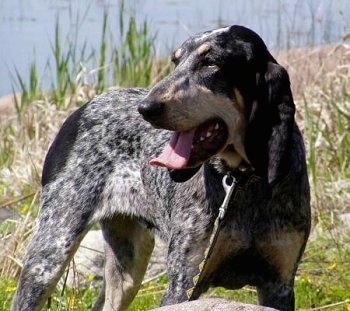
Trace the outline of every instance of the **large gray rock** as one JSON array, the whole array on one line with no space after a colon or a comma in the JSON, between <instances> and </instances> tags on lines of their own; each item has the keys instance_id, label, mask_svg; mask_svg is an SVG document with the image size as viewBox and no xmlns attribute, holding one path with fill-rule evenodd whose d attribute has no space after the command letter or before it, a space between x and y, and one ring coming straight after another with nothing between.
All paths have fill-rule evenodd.
<instances>
[{"instance_id":1,"label":"large gray rock","mask_svg":"<svg viewBox=\"0 0 350 311\"><path fill-rule=\"evenodd\" d=\"M67 285L71 287L81 286L101 281L103 277L104 261L104 247L103 245L104 241L101 230L90 230L84 238L74 257L74 259L70 265L67 278ZM147 281L165 272L166 266L166 245L156 237L155 246L147 271L144 279ZM65 276L64 276L61 284L64 280Z\"/></svg>"},{"instance_id":2,"label":"large gray rock","mask_svg":"<svg viewBox=\"0 0 350 311\"><path fill-rule=\"evenodd\" d=\"M104 256L104 241L101 230L90 230L84 238L79 247L71 263L70 263L67 280L67 285L71 287L79 287L83 285L91 284L93 282L100 282L103 278Z\"/></svg>"},{"instance_id":3,"label":"large gray rock","mask_svg":"<svg viewBox=\"0 0 350 311\"><path fill-rule=\"evenodd\" d=\"M256 305L240 303L239 302L229 301L224 299L212 298L205 298L207 299L202 299L194 301L168 306L157 308L152 311L233 311L231 310L238 311L272 311L277 309L268 308Z\"/></svg>"}]
</instances>

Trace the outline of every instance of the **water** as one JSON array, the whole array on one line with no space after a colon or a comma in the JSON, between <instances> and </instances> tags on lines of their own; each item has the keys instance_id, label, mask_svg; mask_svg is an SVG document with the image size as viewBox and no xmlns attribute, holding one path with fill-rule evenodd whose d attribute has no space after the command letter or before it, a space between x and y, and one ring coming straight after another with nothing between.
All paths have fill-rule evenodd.
<instances>
[{"instance_id":1,"label":"water","mask_svg":"<svg viewBox=\"0 0 350 311\"><path fill-rule=\"evenodd\" d=\"M261 35L271 50L283 49L296 47L334 43L340 42L343 35L350 31L350 0L344 0L219 0L126 0L127 12L134 12L140 23L146 20L150 23L152 33L157 35L156 44L158 53L162 55L168 55L170 51L190 35L201 31L232 24L241 24L251 28ZM86 50L91 51L99 49L104 10L108 10L109 18L109 31L110 37L119 32L118 12L119 8L118 0L0 0L0 96L19 89L14 85L15 77L15 67L22 77L28 78L31 63L36 62L41 80L45 80L50 70L47 63L52 62L52 48L56 17L60 20L62 37L71 36L75 29L79 29L78 49L82 49L83 44L87 43Z\"/></svg>"}]
</instances>

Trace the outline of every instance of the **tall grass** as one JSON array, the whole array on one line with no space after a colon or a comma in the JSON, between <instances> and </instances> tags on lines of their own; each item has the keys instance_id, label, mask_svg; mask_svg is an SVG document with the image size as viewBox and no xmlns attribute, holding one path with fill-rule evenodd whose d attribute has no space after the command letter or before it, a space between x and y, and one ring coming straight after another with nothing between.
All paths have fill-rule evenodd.
<instances>
[{"instance_id":1,"label":"tall grass","mask_svg":"<svg viewBox=\"0 0 350 311\"><path fill-rule=\"evenodd\" d=\"M20 74L16 68L15 70L16 76L19 83L22 96L22 101L25 105L26 104L30 103L39 98L40 90L40 84L38 76L37 68L35 64L36 63L32 63L30 67L30 69L29 86L27 86L23 78ZM19 116L20 116L21 111L23 108L17 101L16 104L16 109Z\"/></svg>"},{"instance_id":2,"label":"tall grass","mask_svg":"<svg viewBox=\"0 0 350 311\"><path fill-rule=\"evenodd\" d=\"M300 102L304 106L305 126L305 133L308 143L308 164L315 202L315 208L320 218L325 211L330 213L341 212L346 212L348 206L346 202L350 197L350 127L350 66L341 66L335 69L333 73L328 72L323 74L324 80L322 86L315 86L311 91L305 92Z\"/></svg>"},{"instance_id":3,"label":"tall grass","mask_svg":"<svg viewBox=\"0 0 350 311\"><path fill-rule=\"evenodd\" d=\"M55 20L55 35L51 45L52 55L47 62L47 72L51 81L50 90L43 90L35 60L31 65L28 85L25 78L16 68L14 78L22 95L21 104L17 107L19 112L27 105L39 99L48 98L60 109L70 105L77 100L81 102L96 94L102 92L111 86L120 86L124 87L133 86L147 87L169 71L169 65L163 61L159 60L155 54L154 43L155 36L151 34L147 21L138 26L135 16L127 14L125 10L124 1L120 1L120 8L119 12L120 28L119 37L114 33L110 33L109 24L110 17L107 12L104 13L101 31L101 39L99 51L87 51L87 43L83 44L81 50L78 49L79 28L63 37L59 17ZM75 23L79 26L81 22L77 15Z\"/></svg>"},{"instance_id":4,"label":"tall grass","mask_svg":"<svg viewBox=\"0 0 350 311\"><path fill-rule=\"evenodd\" d=\"M72 60L72 54L75 53L75 47L70 44L70 48L64 53L62 50L62 40L61 36L59 19L57 16L55 27L55 40L52 49L54 55L55 65L55 73L56 71L55 83L52 94L53 95L53 99L58 105L62 105L64 103L66 96L69 92L74 92L76 86L74 84L74 79L71 75L70 61ZM77 64L73 64L74 67Z\"/></svg>"},{"instance_id":5,"label":"tall grass","mask_svg":"<svg viewBox=\"0 0 350 311\"><path fill-rule=\"evenodd\" d=\"M107 49L107 37L106 39L107 33L107 28L108 16L107 12L104 13L103 22L102 33L100 51L100 57L98 75L97 92L102 92L106 87L106 82L105 71L104 69L106 65Z\"/></svg>"},{"instance_id":6,"label":"tall grass","mask_svg":"<svg viewBox=\"0 0 350 311\"><path fill-rule=\"evenodd\" d=\"M349 90L350 84L349 76L336 75L332 77L333 81L320 87L314 88L312 92L304 95L300 102L304 102L304 110L306 130L305 135L307 139L309 173L312 189L314 220L314 229L309 243L305 253L303 263L300 268L300 277L296 283L297 289L297 304L299 308L307 306L316 308L322 306L327 310L337 311L350 310L350 276L348 272L350 268L350 251L349 247L350 235L349 227L344 225L341 218L344 213L349 213L350 187L350 106ZM346 84L347 88L337 88Z\"/></svg>"},{"instance_id":7,"label":"tall grass","mask_svg":"<svg viewBox=\"0 0 350 311\"><path fill-rule=\"evenodd\" d=\"M125 35L121 34L122 42L122 49L114 49L113 57L113 61L115 68L113 78L115 84L125 86L130 86L129 81L133 81L140 86L147 86L151 84L153 62L152 57L152 51L154 44L154 37L150 38L149 35L149 29L148 25L145 21L138 31L136 21L134 16L130 16L128 24L128 29ZM123 15L120 16L121 24L121 29L125 29Z\"/></svg>"}]
</instances>

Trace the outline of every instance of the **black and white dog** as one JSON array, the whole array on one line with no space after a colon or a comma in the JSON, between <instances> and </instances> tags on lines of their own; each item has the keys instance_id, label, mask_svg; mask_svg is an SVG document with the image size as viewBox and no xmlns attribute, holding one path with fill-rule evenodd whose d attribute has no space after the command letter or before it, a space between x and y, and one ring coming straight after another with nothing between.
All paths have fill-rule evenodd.
<instances>
[{"instance_id":1,"label":"black and white dog","mask_svg":"<svg viewBox=\"0 0 350 311\"><path fill-rule=\"evenodd\" d=\"M47 154L42 177L42 200L38 227L29 248L13 305L13 311L40 310L51 293L82 239L93 224L100 223L103 231L106 255L104 285L94 310L125 310L136 295L142 280L154 245L153 234L159 234L168 244L168 266L169 286L162 300L163 305L185 301L208 245L225 193L222 180L225 175L246 179L244 175L252 174L256 177L255 182L241 182L239 194L230 200L211 254L191 297L196 299L211 286L223 286L232 290L249 284L257 287L259 304L282 310L294 310L294 277L309 234L310 224L309 189L303 140L294 119L295 107L286 70L275 61L258 35L243 26L233 26L199 34L188 39L173 53L174 71L150 90L138 89L120 89L100 95L76 111L66 120Z\"/></svg>"}]
</instances>

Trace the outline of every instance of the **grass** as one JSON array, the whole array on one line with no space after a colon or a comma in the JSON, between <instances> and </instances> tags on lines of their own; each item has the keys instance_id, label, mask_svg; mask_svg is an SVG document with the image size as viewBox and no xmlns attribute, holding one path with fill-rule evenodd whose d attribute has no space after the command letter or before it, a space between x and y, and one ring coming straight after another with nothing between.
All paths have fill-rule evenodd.
<instances>
[{"instance_id":1,"label":"grass","mask_svg":"<svg viewBox=\"0 0 350 311\"><path fill-rule=\"evenodd\" d=\"M304 93L302 99L298 102L304 106L304 111L306 130L306 136L308 140L308 165L312 184L315 203L315 208L318 215L318 221L321 221L325 210L329 214L343 212L346 206L346 202L349 197L350 183L350 93L350 83L348 73L350 73L350 66L345 67L341 65L332 72L325 72L322 85L315 85L312 90ZM345 57L349 57L348 53Z\"/></svg>"},{"instance_id":2,"label":"grass","mask_svg":"<svg viewBox=\"0 0 350 311\"><path fill-rule=\"evenodd\" d=\"M121 86L149 86L166 74L171 66L168 62L159 60L154 53L154 37L150 35L147 22L138 26L134 17L125 20L123 13L123 2L121 2L120 33L116 41L109 40L108 25L109 15L105 13L101 33L101 43L100 50L87 56L85 50L77 51L74 37L66 51L63 47L58 19L55 26L56 33L52 49L55 61L52 67L52 91L42 91L35 63L31 66L28 86L19 72L14 73L22 93L21 101L16 103L16 113L0 119L0 198L0 211L7 211L12 217L0 223L0 238L3 246L0 252L0 310L8 310L14 293L26 247L33 230L38 208L41 168L46 151L62 122L71 111L96 94L105 91L110 85ZM313 236L307 248L295 282L297 310L323 310L350 311L350 251L349 247L350 237L337 217L345 212L350 200L350 68L350 49L345 49L329 68L325 65L327 54L319 58L322 64L313 70L308 78L297 71L292 80L303 86L294 92L298 111L298 120L304 134L308 156L309 175L312 187L312 201L314 213L314 232L318 232L317 237ZM86 286L76 288L58 287L47 304L49 310L86 310L90 308L98 293L99 288L88 282ZM166 287L167 281L165 276L143 285L130 310L146 310L157 306ZM206 295L212 297L220 297L253 303L257 302L254 288L247 287L238 291L228 291L221 288L211 290ZM293 55L283 60L293 74L293 59L302 59ZM88 64L94 58L98 68L88 71ZM307 60L297 66L307 66ZM308 51L304 51L301 55L307 55Z\"/></svg>"}]
</instances>

